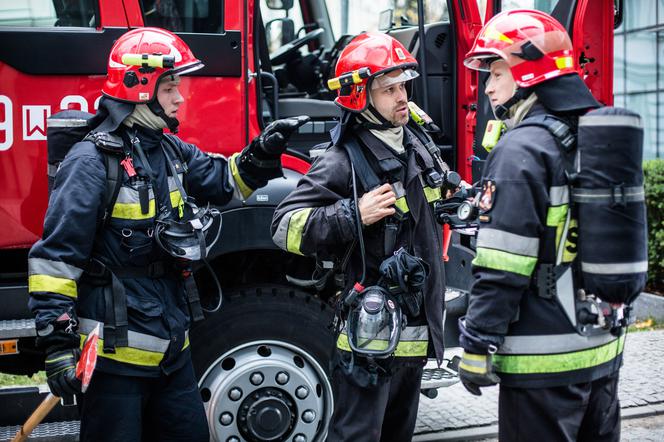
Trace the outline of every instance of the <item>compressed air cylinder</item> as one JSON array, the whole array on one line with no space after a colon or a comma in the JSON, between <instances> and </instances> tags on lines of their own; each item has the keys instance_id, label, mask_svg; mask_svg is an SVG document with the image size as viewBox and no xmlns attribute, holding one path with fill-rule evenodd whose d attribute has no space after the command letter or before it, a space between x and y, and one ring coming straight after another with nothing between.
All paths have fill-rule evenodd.
<instances>
[{"instance_id":1,"label":"compressed air cylinder","mask_svg":"<svg viewBox=\"0 0 664 442\"><path fill-rule=\"evenodd\" d=\"M621 108L604 107L590 112L579 118L577 158L578 173L573 182L572 198L576 205L578 224L578 255L581 261L582 279L586 292L596 295L605 301L616 303L631 302L643 289L647 279L648 260L647 247L647 226L642 162L643 150L643 127L641 118L638 114Z\"/></svg>"}]
</instances>

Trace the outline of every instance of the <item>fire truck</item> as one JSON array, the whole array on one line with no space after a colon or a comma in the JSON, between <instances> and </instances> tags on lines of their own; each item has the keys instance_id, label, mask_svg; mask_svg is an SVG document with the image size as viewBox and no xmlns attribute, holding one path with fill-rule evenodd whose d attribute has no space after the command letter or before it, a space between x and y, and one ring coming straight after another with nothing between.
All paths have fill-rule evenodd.
<instances>
[{"instance_id":1,"label":"fire truck","mask_svg":"<svg viewBox=\"0 0 664 442\"><path fill-rule=\"evenodd\" d=\"M334 286L320 279L320 265L310 258L287 254L273 244L269 229L274 207L293 189L317 153L312 147L328 140L339 114L325 80L333 76L337 56L353 36L370 29L384 31L399 40L418 58L421 76L414 81L413 98L433 119L441 131L433 136L444 158L468 183L479 179L486 154L479 141L492 111L483 93L484 75L464 68L462 60L483 22L501 10L518 7L538 8L553 14L570 32L587 86L602 103L612 104L613 29L622 19L622 0L245 0L36 0L23 2L0 0L0 214L4 221L0 236L0 372L29 376L43 369L44 355L35 348L34 320L27 306L27 254L32 244L40 237L47 203L46 125L49 116L67 108L94 112L98 105L109 51L115 39L131 28L156 25L178 33L206 67L181 80L186 101L180 110L180 138L209 152L228 156L242 149L270 120L305 114L312 118L291 140L287 154L283 156L284 178L276 179L247 199L219 208L223 214L223 230L209 260L210 268L200 268L195 274L204 303L217 295L210 272L215 272L223 287L223 307L191 329L192 354L214 441L323 441L333 402L327 367L334 344L332 329ZM474 244L474 233L462 230L447 237L446 346L458 346L457 320L466 309ZM0 441L9 436L9 426L21 424L45 394L45 387L0 388ZM35 432L36 438L57 435L60 441L76 439L76 407L58 407ZM452 365L425 370L421 392L432 398L438 388L453 384L457 379Z\"/></svg>"}]
</instances>

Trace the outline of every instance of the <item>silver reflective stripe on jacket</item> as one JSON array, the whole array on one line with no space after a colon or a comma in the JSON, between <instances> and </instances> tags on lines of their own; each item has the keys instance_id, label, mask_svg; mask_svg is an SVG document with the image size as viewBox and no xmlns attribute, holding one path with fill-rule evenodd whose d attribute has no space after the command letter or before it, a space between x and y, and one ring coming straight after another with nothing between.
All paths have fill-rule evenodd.
<instances>
[{"instance_id":1,"label":"silver reflective stripe on jacket","mask_svg":"<svg viewBox=\"0 0 664 442\"><path fill-rule=\"evenodd\" d=\"M558 206L569 203L569 188L566 184L561 186L552 186L549 190L550 206Z\"/></svg>"},{"instance_id":2,"label":"silver reflective stripe on jacket","mask_svg":"<svg viewBox=\"0 0 664 442\"><path fill-rule=\"evenodd\" d=\"M576 333L553 335L513 336L506 336L504 341L498 350L497 354L547 354L564 353L587 349L600 346L610 342L618 338L607 331L607 333L593 336L582 336Z\"/></svg>"},{"instance_id":3,"label":"silver reflective stripe on jacket","mask_svg":"<svg viewBox=\"0 0 664 442\"><path fill-rule=\"evenodd\" d=\"M165 353L170 343L169 339L163 339L149 335L129 330L128 333L128 347L134 348L147 351L161 353ZM100 327L100 339L104 339L103 332L104 323L90 319L84 318L79 318L79 326L78 331L85 335L89 335L98 324Z\"/></svg>"},{"instance_id":4,"label":"silver reflective stripe on jacket","mask_svg":"<svg viewBox=\"0 0 664 442\"><path fill-rule=\"evenodd\" d=\"M28 261L29 271L29 275L36 275L40 274L66 278L73 280L78 280L82 274L83 270L60 261L56 261L40 258L29 258Z\"/></svg>"},{"instance_id":5,"label":"silver reflective stripe on jacket","mask_svg":"<svg viewBox=\"0 0 664 442\"><path fill-rule=\"evenodd\" d=\"M537 257L539 249L539 238L523 236L495 229L487 228L483 228L478 231L477 247L488 248L499 250L515 254L526 256Z\"/></svg>"}]
</instances>

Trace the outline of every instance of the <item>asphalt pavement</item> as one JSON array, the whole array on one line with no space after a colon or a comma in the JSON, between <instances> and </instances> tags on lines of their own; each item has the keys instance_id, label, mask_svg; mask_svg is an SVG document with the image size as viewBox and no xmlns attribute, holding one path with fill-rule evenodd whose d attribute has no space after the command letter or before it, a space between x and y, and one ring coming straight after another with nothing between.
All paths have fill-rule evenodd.
<instances>
[{"instance_id":1,"label":"asphalt pavement","mask_svg":"<svg viewBox=\"0 0 664 442\"><path fill-rule=\"evenodd\" d=\"M457 384L439 391L438 397L431 399L421 396L414 441L418 442L450 440L490 440L497 435L498 387L484 388L482 396L476 397L467 392L461 384ZM628 334L625 347L624 364L621 370L619 385L619 397L622 409L623 427L627 426L628 419L664 415L664 330L644 332L632 332ZM664 437L651 439L655 433L664 435L664 421L659 428L649 432L645 428L643 433L624 433L622 440L664 440ZM647 433L649 437L644 439L640 437Z\"/></svg>"}]
</instances>

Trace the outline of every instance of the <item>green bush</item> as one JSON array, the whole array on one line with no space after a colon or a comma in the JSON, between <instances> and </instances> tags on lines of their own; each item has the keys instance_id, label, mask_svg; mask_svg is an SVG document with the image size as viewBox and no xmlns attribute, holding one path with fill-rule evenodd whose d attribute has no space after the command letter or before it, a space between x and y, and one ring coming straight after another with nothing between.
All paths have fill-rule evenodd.
<instances>
[{"instance_id":1,"label":"green bush","mask_svg":"<svg viewBox=\"0 0 664 442\"><path fill-rule=\"evenodd\" d=\"M660 159L646 161L644 164L645 188L648 217L649 241L648 239L649 255L649 278L648 283L651 289L660 292L664 292L664 160Z\"/></svg>"}]
</instances>

